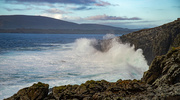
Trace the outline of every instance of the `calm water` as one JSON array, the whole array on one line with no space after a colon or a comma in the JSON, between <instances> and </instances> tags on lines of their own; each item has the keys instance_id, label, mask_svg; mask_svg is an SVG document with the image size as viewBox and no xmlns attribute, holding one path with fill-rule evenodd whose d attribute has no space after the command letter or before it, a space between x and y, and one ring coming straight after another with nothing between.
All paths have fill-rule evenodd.
<instances>
[{"instance_id":1,"label":"calm water","mask_svg":"<svg viewBox=\"0 0 180 100\"><path fill-rule=\"evenodd\" d=\"M45 49L47 49L55 47L59 44L64 44L73 43L76 39L81 38L89 38L102 39L102 37L106 34L18 34L4 33L6 34L0 33L0 52L16 51L37 51Z\"/></svg>"},{"instance_id":2,"label":"calm water","mask_svg":"<svg viewBox=\"0 0 180 100\"><path fill-rule=\"evenodd\" d=\"M144 71L148 69L147 63L142 54L142 50L135 51L133 46L132 48L127 44L120 44L115 41L111 42L112 46L107 52L101 52L95 49L93 45L97 44L97 40L102 39L113 37L113 35L97 34L6 34L2 34L1 32L0 37L0 99L2 99L10 96L17 92L20 89L25 87L30 86L34 83L39 81L47 83L52 87L55 86L69 84L80 84L88 80L100 80L104 79L110 81L115 81L119 79L140 79Z\"/></svg>"}]
</instances>

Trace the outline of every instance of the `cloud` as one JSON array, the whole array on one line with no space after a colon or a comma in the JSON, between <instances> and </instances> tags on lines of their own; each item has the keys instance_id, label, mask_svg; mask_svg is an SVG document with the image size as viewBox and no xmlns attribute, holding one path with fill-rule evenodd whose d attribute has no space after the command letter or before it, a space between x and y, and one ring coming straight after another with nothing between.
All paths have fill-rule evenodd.
<instances>
[{"instance_id":1,"label":"cloud","mask_svg":"<svg viewBox=\"0 0 180 100\"><path fill-rule=\"evenodd\" d=\"M178 8L179 10L180 6L171 6L174 8Z\"/></svg>"},{"instance_id":2,"label":"cloud","mask_svg":"<svg viewBox=\"0 0 180 100\"><path fill-rule=\"evenodd\" d=\"M5 0L5 1L9 2L13 1L21 3L26 2L41 3L53 3L66 4L70 4L85 5L89 5L93 6L91 5L98 6L106 6L113 5L111 3L100 0Z\"/></svg>"},{"instance_id":3,"label":"cloud","mask_svg":"<svg viewBox=\"0 0 180 100\"><path fill-rule=\"evenodd\" d=\"M90 10L95 9L95 8L83 6L79 7L72 7L69 9L74 10Z\"/></svg>"},{"instance_id":4,"label":"cloud","mask_svg":"<svg viewBox=\"0 0 180 100\"><path fill-rule=\"evenodd\" d=\"M67 14L72 12L67 12L60 10L56 8L51 8L53 9L49 9L44 11L45 13L54 14Z\"/></svg>"},{"instance_id":5,"label":"cloud","mask_svg":"<svg viewBox=\"0 0 180 100\"><path fill-rule=\"evenodd\" d=\"M19 9L21 8L4 8L5 10L10 11L22 11L31 10L31 8Z\"/></svg>"},{"instance_id":6,"label":"cloud","mask_svg":"<svg viewBox=\"0 0 180 100\"><path fill-rule=\"evenodd\" d=\"M99 6L108 6L113 5L108 2L106 2L99 0L98 0L99 2L94 5Z\"/></svg>"},{"instance_id":7,"label":"cloud","mask_svg":"<svg viewBox=\"0 0 180 100\"><path fill-rule=\"evenodd\" d=\"M113 16L109 16L105 14L103 15L99 15L86 17L85 19L88 20L141 20L141 18L137 17L127 18L127 17Z\"/></svg>"},{"instance_id":8,"label":"cloud","mask_svg":"<svg viewBox=\"0 0 180 100\"><path fill-rule=\"evenodd\" d=\"M110 21L112 22L117 21L115 22L125 20L129 21L133 21L134 23L135 19L137 21L142 21L142 19L138 17L133 17L129 18L125 17L113 16L109 16L105 14L103 15L90 16L86 17L81 17L75 16L77 17L73 16L65 16L61 18L61 19L65 20L78 22L78 23L83 21L84 22L91 22L89 23L94 22L105 22L103 23Z\"/></svg>"},{"instance_id":9,"label":"cloud","mask_svg":"<svg viewBox=\"0 0 180 100\"><path fill-rule=\"evenodd\" d=\"M41 14L41 16L49 17L57 19L63 19L63 15L61 14L51 14L43 13L45 14Z\"/></svg>"},{"instance_id":10,"label":"cloud","mask_svg":"<svg viewBox=\"0 0 180 100\"><path fill-rule=\"evenodd\" d=\"M106 22L102 21L104 22L99 22L99 24L107 25L112 26L125 28L134 29L139 29L148 28L152 28L158 26L156 23L155 25L156 21L146 21L148 20L144 21L145 20L141 21L131 21L127 20L129 21L122 21L124 22L119 21L115 21L114 23L114 21Z\"/></svg>"}]
</instances>

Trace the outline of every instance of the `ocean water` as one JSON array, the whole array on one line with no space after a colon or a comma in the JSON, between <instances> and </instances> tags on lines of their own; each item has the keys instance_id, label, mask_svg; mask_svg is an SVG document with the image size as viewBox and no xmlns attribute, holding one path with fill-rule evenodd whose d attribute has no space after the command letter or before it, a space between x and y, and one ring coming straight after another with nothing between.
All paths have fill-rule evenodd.
<instances>
[{"instance_id":1,"label":"ocean water","mask_svg":"<svg viewBox=\"0 0 180 100\"><path fill-rule=\"evenodd\" d=\"M50 87L62 85L73 84L80 84L89 80L102 80L102 79L113 82L117 81L119 79L140 79L142 76L144 71L148 70L148 66L141 49L134 50L134 46L130 46L127 42L127 44L118 43L116 39L112 39L109 49L103 52L97 49L96 46L100 40L113 38L118 35L106 34L44 34L19 34L1 33L0 36L0 99L3 99L13 95L15 93L20 89L26 87L30 86L34 83L41 81L50 85Z\"/></svg>"}]
</instances>

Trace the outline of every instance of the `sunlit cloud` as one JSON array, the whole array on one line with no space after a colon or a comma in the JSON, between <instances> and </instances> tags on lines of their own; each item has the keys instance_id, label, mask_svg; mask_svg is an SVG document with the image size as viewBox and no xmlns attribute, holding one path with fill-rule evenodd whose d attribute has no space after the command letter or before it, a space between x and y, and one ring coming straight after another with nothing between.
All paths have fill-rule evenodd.
<instances>
[{"instance_id":1,"label":"sunlit cloud","mask_svg":"<svg viewBox=\"0 0 180 100\"><path fill-rule=\"evenodd\" d=\"M99 2L94 5L99 6L108 6L113 5L111 3L102 1L103 0L98 0Z\"/></svg>"},{"instance_id":2,"label":"sunlit cloud","mask_svg":"<svg viewBox=\"0 0 180 100\"><path fill-rule=\"evenodd\" d=\"M99 15L91 16L84 18L87 20L141 20L141 18L137 17L128 18L128 17L112 16L110 16L105 14L103 15Z\"/></svg>"},{"instance_id":3,"label":"sunlit cloud","mask_svg":"<svg viewBox=\"0 0 180 100\"><path fill-rule=\"evenodd\" d=\"M63 20L76 21L105 21L103 22L110 21L118 21L127 20L131 21L138 20L143 20L141 18L137 17L128 17L130 18L126 17L114 16L109 16L105 14L103 15L99 15L84 17L75 16L77 17L69 16L67 16L62 18Z\"/></svg>"},{"instance_id":4,"label":"sunlit cloud","mask_svg":"<svg viewBox=\"0 0 180 100\"><path fill-rule=\"evenodd\" d=\"M57 19L63 19L63 15L61 14L55 14L43 13L45 14L41 14L41 16L49 17Z\"/></svg>"}]
</instances>

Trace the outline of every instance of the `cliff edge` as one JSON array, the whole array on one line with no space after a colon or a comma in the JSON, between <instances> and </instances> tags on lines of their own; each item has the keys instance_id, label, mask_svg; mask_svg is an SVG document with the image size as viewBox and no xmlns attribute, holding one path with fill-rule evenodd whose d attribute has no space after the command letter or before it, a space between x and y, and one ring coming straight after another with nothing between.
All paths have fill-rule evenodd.
<instances>
[{"instance_id":1,"label":"cliff edge","mask_svg":"<svg viewBox=\"0 0 180 100\"><path fill-rule=\"evenodd\" d=\"M176 47L180 46L180 18L178 18L178 19L172 22L165 24L161 26L149 29L139 30L141 31L132 32L132 33L121 36L120 39L125 43L130 43L134 45L136 49L141 48L143 50L143 54L148 62L148 65L150 65L154 58L157 56L163 55L167 53L171 48L172 47Z\"/></svg>"}]
</instances>

